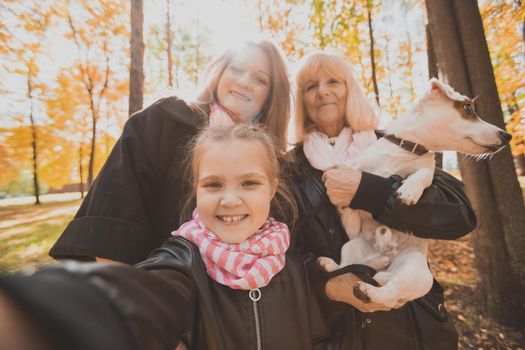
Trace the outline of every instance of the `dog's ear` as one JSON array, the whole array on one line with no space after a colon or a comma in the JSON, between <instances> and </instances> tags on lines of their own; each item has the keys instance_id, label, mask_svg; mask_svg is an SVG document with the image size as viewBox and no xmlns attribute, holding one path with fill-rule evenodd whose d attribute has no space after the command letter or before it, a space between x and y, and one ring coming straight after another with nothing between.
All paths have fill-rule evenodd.
<instances>
[{"instance_id":1,"label":"dog's ear","mask_svg":"<svg viewBox=\"0 0 525 350\"><path fill-rule=\"evenodd\" d=\"M430 90L427 96L431 98L429 99L434 99L440 97L446 96L446 92L442 82L437 79L438 78L431 78L429 82L430 84Z\"/></svg>"},{"instance_id":2,"label":"dog's ear","mask_svg":"<svg viewBox=\"0 0 525 350\"><path fill-rule=\"evenodd\" d=\"M441 81L436 78L432 78L433 79L430 79L431 88L431 92L433 96L435 93L440 93L446 97L453 100L460 101L464 101L466 97L462 95L456 91L449 85Z\"/></svg>"},{"instance_id":3,"label":"dog's ear","mask_svg":"<svg viewBox=\"0 0 525 350\"><path fill-rule=\"evenodd\" d=\"M431 78L429 82L431 87L431 92L435 92L440 91L443 93L445 93L443 83L439 80L437 78L433 77L434 78Z\"/></svg>"}]
</instances>

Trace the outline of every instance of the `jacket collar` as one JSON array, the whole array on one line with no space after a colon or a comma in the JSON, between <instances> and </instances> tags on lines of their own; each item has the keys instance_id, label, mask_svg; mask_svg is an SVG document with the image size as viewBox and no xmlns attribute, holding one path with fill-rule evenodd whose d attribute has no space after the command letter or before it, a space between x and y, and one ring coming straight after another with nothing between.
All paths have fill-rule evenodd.
<instances>
[{"instance_id":1,"label":"jacket collar","mask_svg":"<svg viewBox=\"0 0 525 350\"><path fill-rule=\"evenodd\" d=\"M196 128L204 126L208 120L203 116L199 115L199 113L191 109L185 101L175 96L164 98L154 103L157 108L170 117L190 127Z\"/></svg>"}]
</instances>

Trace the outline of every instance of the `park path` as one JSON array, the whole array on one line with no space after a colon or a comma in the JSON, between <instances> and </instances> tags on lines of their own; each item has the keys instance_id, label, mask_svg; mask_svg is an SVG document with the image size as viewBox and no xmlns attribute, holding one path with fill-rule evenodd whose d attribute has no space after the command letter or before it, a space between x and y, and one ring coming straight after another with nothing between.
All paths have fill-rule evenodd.
<instances>
[{"instance_id":1,"label":"park path","mask_svg":"<svg viewBox=\"0 0 525 350\"><path fill-rule=\"evenodd\" d=\"M75 200L80 198L80 192L71 192L69 193L46 194L39 196L42 203L60 202L67 201ZM35 196L26 196L24 197L17 197L0 199L0 209L2 208L20 205L24 205L31 204L35 202Z\"/></svg>"},{"instance_id":2,"label":"park path","mask_svg":"<svg viewBox=\"0 0 525 350\"><path fill-rule=\"evenodd\" d=\"M57 207L47 210L41 210L38 214L28 213L28 215L23 215L17 216L12 219L8 219L0 221L0 230L5 229L24 224L28 224L33 222L45 220L58 216L61 216L73 214L77 211L79 205L78 201L73 203L65 203L64 206Z\"/></svg>"}]
</instances>

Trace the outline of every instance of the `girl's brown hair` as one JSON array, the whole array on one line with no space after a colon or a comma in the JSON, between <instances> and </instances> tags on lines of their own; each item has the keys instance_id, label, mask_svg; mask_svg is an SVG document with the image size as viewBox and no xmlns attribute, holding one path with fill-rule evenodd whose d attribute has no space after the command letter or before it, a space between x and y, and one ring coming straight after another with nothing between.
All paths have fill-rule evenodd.
<instances>
[{"instance_id":1,"label":"girl's brown hair","mask_svg":"<svg viewBox=\"0 0 525 350\"><path fill-rule=\"evenodd\" d=\"M278 179L278 184L276 193L272 200L270 207L270 215L276 219L292 225L296 220L298 213L297 205L289 188L282 178L280 168L281 158L281 153L276 150L274 138L260 126L241 124L230 126L224 126L208 127L202 130L194 140L190 146L189 156L186 163L186 178L189 182L191 190L183 206L181 213L181 222L187 221L191 216L191 211L196 207L196 187L198 176L198 170L203 146L212 143L221 143L233 140L256 141L260 142L264 147L267 156L270 179Z\"/></svg>"},{"instance_id":2,"label":"girl's brown hair","mask_svg":"<svg viewBox=\"0 0 525 350\"><path fill-rule=\"evenodd\" d=\"M216 99L216 93L219 81L224 71L236 56L239 51L256 48L261 50L265 53L269 60L271 69L270 76L270 93L265 104L262 109L262 117L260 122L275 138L277 147L280 152L286 151L287 137L287 128L290 116L290 84L286 64L282 56L276 46L269 41L265 40L259 41L249 41L245 42L238 48L229 50L220 56L211 63L206 72L206 79L202 90L195 101L189 105L202 114L208 115L210 106Z\"/></svg>"}]
</instances>

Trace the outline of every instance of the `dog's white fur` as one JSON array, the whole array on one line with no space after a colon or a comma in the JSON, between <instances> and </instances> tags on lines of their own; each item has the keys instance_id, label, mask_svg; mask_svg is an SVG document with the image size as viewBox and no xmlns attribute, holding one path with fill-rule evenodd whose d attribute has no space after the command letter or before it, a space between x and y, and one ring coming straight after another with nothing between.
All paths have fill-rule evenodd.
<instances>
[{"instance_id":1,"label":"dog's white fur","mask_svg":"<svg viewBox=\"0 0 525 350\"><path fill-rule=\"evenodd\" d=\"M381 285L378 288L360 281L354 290L354 294L363 301L381 304L391 308L401 307L406 301L413 300L426 294L432 286L432 275L428 267L427 260L428 241L387 227L375 221L369 213L360 210L361 222L360 232L342 247L340 265L336 264L332 259L324 257L319 258L319 263L328 271L333 271L347 265L382 259L388 267L373 277ZM415 105L410 111L390 123L386 129L386 133L417 143L432 151L455 151L472 155L488 155L502 148L506 143L503 130L482 120L476 115L468 114L462 107L470 103L473 109L473 100L456 92L449 86L434 78L430 80L431 88ZM356 159L355 168L385 177L396 174L405 179L402 185L397 191L398 199L408 206L418 202L424 190L431 185L435 167L434 156L431 152L419 156L404 149L381 137Z\"/></svg>"}]
</instances>

